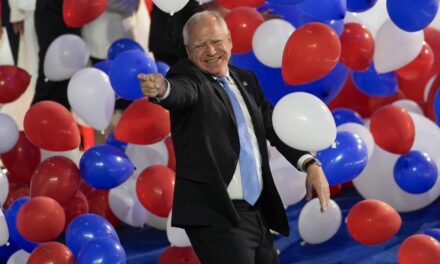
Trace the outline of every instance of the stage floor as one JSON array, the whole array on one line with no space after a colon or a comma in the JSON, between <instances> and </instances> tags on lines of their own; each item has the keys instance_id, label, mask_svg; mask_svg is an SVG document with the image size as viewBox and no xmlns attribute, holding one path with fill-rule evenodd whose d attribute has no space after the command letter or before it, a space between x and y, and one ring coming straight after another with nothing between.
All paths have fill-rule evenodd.
<instances>
[{"instance_id":1,"label":"stage floor","mask_svg":"<svg viewBox=\"0 0 440 264\"><path fill-rule=\"evenodd\" d=\"M287 264L293 263L298 264L314 264L318 263L323 264L363 264L372 263L376 264L393 263L397 263L397 254L400 244L409 236L431 228L440 228L440 206L439 199L427 207L418 211L409 213L401 213L402 221L402 225L399 231L393 238L386 242L375 246L365 246L358 243L352 239L347 230L345 223L342 223L340 228L336 235L331 239L321 244L315 245L303 244L299 236L297 226L297 222L300 211L306 201L303 201L288 208L287 212L291 229L291 235L288 237L278 236L274 237L276 246L280 251L280 264ZM148 227L141 229L123 226L117 229L121 242L126 251L128 264L156 264L159 257L162 252L169 244L165 232ZM352 206L362 199L355 190L344 190L334 198L335 202L340 206L344 219Z\"/></svg>"}]
</instances>

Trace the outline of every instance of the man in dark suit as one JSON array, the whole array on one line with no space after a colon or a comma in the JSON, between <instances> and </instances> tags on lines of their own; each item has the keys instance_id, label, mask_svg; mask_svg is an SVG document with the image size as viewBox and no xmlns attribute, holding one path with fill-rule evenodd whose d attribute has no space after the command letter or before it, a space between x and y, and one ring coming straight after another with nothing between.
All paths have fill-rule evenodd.
<instances>
[{"instance_id":1,"label":"man in dark suit","mask_svg":"<svg viewBox=\"0 0 440 264\"><path fill-rule=\"evenodd\" d=\"M239 264L258 263L278 263L278 257L273 245L270 229L286 235L290 232L284 208L274 183L269 166L266 138L293 164L307 173L307 188L309 198L313 187L316 191L321 203L321 211L326 209L329 199L329 186L318 161L308 153L294 149L284 144L275 134L271 119L273 107L266 99L254 74L228 65L232 46L231 37L223 18L214 12L205 11L196 14L189 19L184 28L183 36L189 60L182 61L173 66L165 79L159 74L139 74L143 93L157 103L170 110L171 115L172 133L176 156L176 178L173 209L172 225L184 228L196 252L202 263L235 263Z\"/></svg>"}]
</instances>

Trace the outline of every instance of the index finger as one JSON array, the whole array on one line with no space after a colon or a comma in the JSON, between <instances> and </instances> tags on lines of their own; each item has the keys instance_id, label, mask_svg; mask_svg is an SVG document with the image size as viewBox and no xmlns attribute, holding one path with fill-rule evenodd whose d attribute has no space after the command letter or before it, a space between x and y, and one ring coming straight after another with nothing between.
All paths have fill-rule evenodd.
<instances>
[{"instance_id":1,"label":"index finger","mask_svg":"<svg viewBox=\"0 0 440 264\"><path fill-rule=\"evenodd\" d=\"M325 189L320 189L322 190L317 191L317 193L321 208L321 212L325 212L327 208L329 201L329 196L326 191Z\"/></svg>"}]
</instances>

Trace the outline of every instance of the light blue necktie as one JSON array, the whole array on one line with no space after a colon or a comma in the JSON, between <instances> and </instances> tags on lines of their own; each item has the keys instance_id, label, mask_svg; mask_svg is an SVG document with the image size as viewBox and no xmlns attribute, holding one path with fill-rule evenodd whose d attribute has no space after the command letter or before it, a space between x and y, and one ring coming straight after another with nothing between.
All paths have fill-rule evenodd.
<instances>
[{"instance_id":1,"label":"light blue necktie","mask_svg":"<svg viewBox=\"0 0 440 264\"><path fill-rule=\"evenodd\" d=\"M251 140L247 127L242 109L237 98L231 89L228 82L227 77L220 77L216 79L222 84L225 91L229 98L232 105L235 116L238 129L239 138L240 146L240 152L239 156L240 168L243 190L244 198L249 204L254 205L260 195L260 191L257 168L255 160L254 152L252 147Z\"/></svg>"}]
</instances>

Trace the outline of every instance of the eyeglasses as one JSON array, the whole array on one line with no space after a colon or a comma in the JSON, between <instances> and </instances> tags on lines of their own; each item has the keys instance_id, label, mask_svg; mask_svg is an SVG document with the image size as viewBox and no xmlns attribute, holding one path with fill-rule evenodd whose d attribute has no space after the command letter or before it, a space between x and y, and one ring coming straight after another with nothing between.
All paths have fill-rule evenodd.
<instances>
[{"instance_id":1,"label":"eyeglasses","mask_svg":"<svg viewBox=\"0 0 440 264\"><path fill-rule=\"evenodd\" d=\"M221 47L225 38L225 37L221 38L215 38L209 41L205 42L198 43L191 45L187 45L187 46L190 50L195 51L197 52L206 50L206 48L210 47L217 48Z\"/></svg>"}]
</instances>

